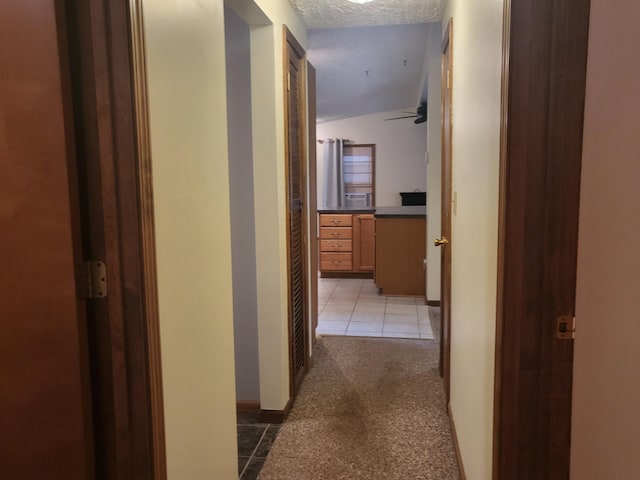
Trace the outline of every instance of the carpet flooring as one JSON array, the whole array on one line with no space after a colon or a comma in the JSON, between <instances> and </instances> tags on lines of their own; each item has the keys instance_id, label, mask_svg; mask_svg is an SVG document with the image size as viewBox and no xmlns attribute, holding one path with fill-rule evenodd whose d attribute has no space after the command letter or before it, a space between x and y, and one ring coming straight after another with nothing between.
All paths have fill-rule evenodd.
<instances>
[{"instance_id":1,"label":"carpet flooring","mask_svg":"<svg viewBox=\"0 0 640 480\"><path fill-rule=\"evenodd\" d=\"M304 382L288 420L282 426L258 478L264 480L337 480L344 479L395 480L419 479L430 480L458 480L459 476L450 427L446 412L443 385L438 373L438 346L436 340L415 340L347 337L322 337L314 348L314 365Z\"/></svg>"}]
</instances>

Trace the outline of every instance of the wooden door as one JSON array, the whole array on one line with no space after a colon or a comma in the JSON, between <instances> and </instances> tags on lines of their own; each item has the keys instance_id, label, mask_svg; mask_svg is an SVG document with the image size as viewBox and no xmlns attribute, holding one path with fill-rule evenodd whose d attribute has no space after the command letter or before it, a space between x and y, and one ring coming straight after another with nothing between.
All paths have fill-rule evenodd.
<instances>
[{"instance_id":1,"label":"wooden door","mask_svg":"<svg viewBox=\"0 0 640 480\"><path fill-rule=\"evenodd\" d=\"M85 305L79 297L78 283L82 276L81 267L77 187L75 183L76 160L65 53L66 33L60 20L59 2L48 0L33 3L16 0L0 2L0 232L0 249L2 261L0 318L0 478L13 480L42 478L68 480L93 478L93 446Z\"/></svg>"},{"instance_id":2,"label":"wooden door","mask_svg":"<svg viewBox=\"0 0 640 480\"><path fill-rule=\"evenodd\" d=\"M575 313L578 219L580 188L587 49L589 26L589 0L523 0L511 3L506 12L506 57L504 64L503 115L497 311L493 478L497 480L528 479L567 480L570 476L571 405L573 358L572 335L558 336L558 317L572 318ZM580 340L579 319L576 341Z\"/></svg>"},{"instance_id":3,"label":"wooden door","mask_svg":"<svg viewBox=\"0 0 640 480\"><path fill-rule=\"evenodd\" d=\"M290 361L291 395L295 396L307 371L308 359L308 324L306 266L307 258L305 240L306 221L304 211L306 203L306 191L304 125L303 101L304 97L304 50L285 26L286 48L286 76L287 158L287 184L288 250Z\"/></svg>"},{"instance_id":4,"label":"wooden door","mask_svg":"<svg viewBox=\"0 0 640 480\"><path fill-rule=\"evenodd\" d=\"M452 202L452 83L452 21L450 21L444 36L442 62L442 150L441 189L441 238L436 240L436 245L441 246L441 327L440 350L440 372L444 382L447 402L450 396L450 356L451 334L451 224Z\"/></svg>"},{"instance_id":5,"label":"wooden door","mask_svg":"<svg viewBox=\"0 0 640 480\"><path fill-rule=\"evenodd\" d=\"M375 219L373 214L359 214L354 215L353 226L353 270L361 272L373 272L375 261Z\"/></svg>"}]
</instances>

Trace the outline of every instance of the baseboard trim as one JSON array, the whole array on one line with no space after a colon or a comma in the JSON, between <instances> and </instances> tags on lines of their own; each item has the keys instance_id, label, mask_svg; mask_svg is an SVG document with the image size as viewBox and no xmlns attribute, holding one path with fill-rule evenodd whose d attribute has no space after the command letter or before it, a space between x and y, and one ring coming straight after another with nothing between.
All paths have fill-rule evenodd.
<instances>
[{"instance_id":1,"label":"baseboard trim","mask_svg":"<svg viewBox=\"0 0 640 480\"><path fill-rule=\"evenodd\" d=\"M259 421L262 423L284 423L288 416L290 412L292 405L292 401L290 398L283 410L259 410Z\"/></svg>"},{"instance_id":2,"label":"baseboard trim","mask_svg":"<svg viewBox=\"0 0 640 480\"><path fill-rule=\"evenodd\" d=\"M348 278L369 279L373 279L373 272L320 272L320 278Z\"/></svg>"},{"instance_id":3,"label":"baseboard trim","mask_svg":"<svg viewBox=\"0 0 640 480\"><path fill-rule=\"evenodd\" d=\"M454 444L457 461L459 468L460 480L466 480L466 476L464 468L464 465L462 461L462 457L458 440L454 419L450 404L448 404L447 409L451 427L453 440Z\"/></svg>"},{"instance_id":4,"label":"baseboard trim","mask_svg":"<svg viewBox=\"0 0 640 480\"><path fill-rule=\"evenodd\" d=\"M427 300L426 304L429 306L438 307L442 306L441 305L441 301L439 300Z\"/></svg>"},{"instance_id":5,"label":"baseboard trim","mask_svg":"<svg viewBox=\"0 0 640 480\"><path fill-rule=\"evenodd\" d=\"M260 411L260 403L256 401L236 401L236 409L237 413L252 414L258 414Z\"/></svg>"}]
</instances>

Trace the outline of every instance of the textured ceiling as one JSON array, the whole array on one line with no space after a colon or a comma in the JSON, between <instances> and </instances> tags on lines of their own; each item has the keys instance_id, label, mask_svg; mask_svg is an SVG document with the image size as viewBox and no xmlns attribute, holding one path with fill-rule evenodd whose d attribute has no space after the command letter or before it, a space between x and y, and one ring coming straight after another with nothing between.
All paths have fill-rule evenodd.
<instances>
[{"instance_id":1,"label":"textured ceiling","mask_svg":"<svg viewBox=\"0 0 640 480\"><path fill-rule=\"evenodd\" d=\"M321 122L379 112L389 112L409 109L413 112L422 98L426 98L426 90L423 82L426 51L430 28L439 28L439 24L425 24L397 25L388 26L309 30L307 57L317 72L317 120Z\"/></svg>"},{"instance_id":2,"label":"textured ceiling","mask_svg":"<svg viewBox=\"0 0 640 480\"><path fill-rule=\"evenodd\" d=\"M291 4L309 29L322 28L352 27L424 23L440 21L444 6L445 0L374 0L368 3L362 4L353 3L347 0L290 0Z\"/></svg>"},{"instance_id":3,"label":"textured ceiling","mask_svg":"<svg viewBox=\"0 0 640 480\"><path fill-rule=\"evenodd\" d=\"M308 44L307 57L317 70L317 118L320 122L381 112L393 112L407 109L414 111L419 103L426 98L426 66L425 57L429 32L434 33L433 29L438 29L436 36L439 43L441 38L439 31L445 0L374 0L364 4L353 3L347 0L289 0L308 29Z\"/></svg>"}]
</instances>

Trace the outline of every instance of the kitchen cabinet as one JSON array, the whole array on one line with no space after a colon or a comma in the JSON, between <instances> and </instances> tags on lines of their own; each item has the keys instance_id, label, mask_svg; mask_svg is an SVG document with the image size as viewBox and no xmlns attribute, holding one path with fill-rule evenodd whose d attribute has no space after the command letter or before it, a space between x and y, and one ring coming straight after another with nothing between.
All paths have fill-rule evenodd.
<instances>
[{"instance_id":1,"label":"kitchen cabinet","mask_svg":"<svg viewBox=\"0 0 640 480\"><path fill-rule=\"evenodd\" d=\"M353 276L357 274L371 276L374 269L375 257L375 219L372 213L321 213L319 217L320 229L319 248L320 252L320 268L321 274L329 276Z\"/></svg>"},{"instance_id":2,"label":"kitchen cabinet","mask_svg":"<svg viewBox=\"0 0 640 480\"><path fill-rule=\"evenodd\" d=\"M353 214L353 270L356 271L374 271L375 257L375 219L373 214Z\"/></svg>"}]
</instances>

